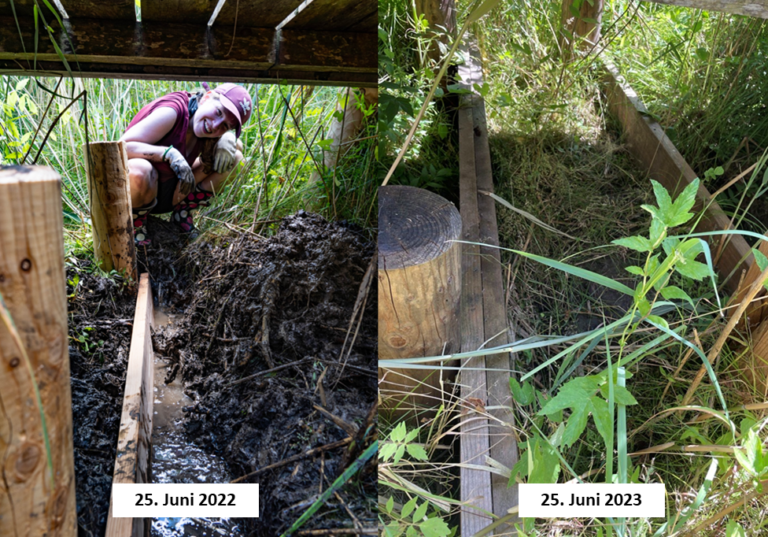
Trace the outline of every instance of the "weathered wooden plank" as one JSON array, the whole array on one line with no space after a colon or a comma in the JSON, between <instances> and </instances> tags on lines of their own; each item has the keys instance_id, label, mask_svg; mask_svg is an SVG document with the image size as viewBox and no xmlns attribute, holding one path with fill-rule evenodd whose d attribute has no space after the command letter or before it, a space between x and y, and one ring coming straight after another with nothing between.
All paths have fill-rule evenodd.
<instances>
[{"instance_id":1,"label":"weathered wooden plank","mask_svg":"<svg viewBox=\"0 0 768 537\"><path fill-rule=\"evenodd\" d=\"M153 413L154 372L151 336L151 326L153 322L153 305L149 274L141 274L130 349L117 449L113 478L113 483L150 483L149 463ZM105 537L120 537L148 535L145 519L113 518L111 504Z\"/></svg>"},{"instance_id":2,"label":"weathered wooden plank","mask_svg":"<svg viewBox=\"0 0 768 537\"><path fill-rule=\"evenodd\" d=\"M648 116L646 108L637 95L621 76L613 65L606 63L606 71L605 84L610 112L620 120L630 152L637 158L648 171L649 176L664 185L667 189L678 193L697 177L695 173L677 150L660 125ZM731 293L736 291L742 270L746 270L753 262L753 257L745 240L739 236L733 236L724 248L717 267ZM731 229L730 220L717 203L713 202L707 210L697 228L698 232ZM695 210L701 210L710 200L710 194L703 185L698 189ZM711 245L716 246L719 240L710 240Z\"/></svg>"},{"instance_id":3,"label":"weathered wooden plank","mask_svg":"<svg viewBox=\"0 0 768 537\"><path fill-rule=\"evenodd\" d=\"M486 366L490 369L486 373L489 412L493 418L489 424L490 457L511 469L518 461L518 450L514 428L513 403L510 388L510 372L514 367L514 358L509 354L494 354L486 357ZM499 249L491 247L480 247L483 291L484 339L487 347L503 345L514 341L514 333L509 330ZM473 125L478 195L478 208L480 216L480 243L499 246L498 227L494 200L484 192L493 193L493 183L485 108L482 99L476 99L473 109ZM510 508L518 505L518 485L508 486L508 479L493 473L491 477L494 515L504 517ZM478 49L473 46L471 60L481 66ZM506 536L515 530L511 524L508 529L500 528ZM482 84L482 80L472 82Z\"/></svg>"},{"instance_id":4,"label":"weathered wooden plank","mask_svg":"<svg viewBox=\"0 0 768 537\"><path fill-rule=\"evenodd\" d=\"M300 5L301 0L228 0L222 7L214 22L214 26L234 25L236 19L238 30L242 27L253 27L273 29L295 9ZM181 20L191 23L200 24L207 24L219 0L142 0L141 6L142 12L142 20L147 21L173 22Z\"/></svg>"},{"instance_id":5,"label":"weathered wooden plank","mask_svg":"<svg viewBox=\"0 0 768 537\"><path fill-rule=\"evenodd\" d=\"M81 76L150 79L228 81L284 81L328 85L342 85L375 86L377 82L376 34L364 34L312 32L285 32L277 43L275 31L255 28L237 28L233 47L231 28L225 27L208 31L206 26L172 23L136 23L129 25L116 21L78 20L68 25L69 40L60 29L54 30L72 70ZM13 19L0 18L0 72L13 72L17 74L32 70L35 54L34 29L29 18L22 21L23 48ZM49 39L42 37L38 40L37 71L60 73L66 71ZM275 61L278 45L281 51L279 63Z\"/></svg>"},{"instance_id":6,"label":"weathered wooden plank","mask_svg":"<svg viewBox=\"0 0 768 537\"><path fill-rule=\"evenodd\" d=\"M61 3L70 19L77 19L81 18L94 19L106 19L136 22L136 15L135 0L61 0ZM43 2L39 2L42 7ZM142 8L144 3L142 0Z\"/></svg>"},{"instance_id":7,"label":"weathered wooden plank","mask_svg":"<svg viewBox=\"0 0 768 537\"><path fill-rule=\"evenodd\" d=\"M484 356L463 360L462 367L471 369L462 369L458 381L461 386L462 409L460 443L461 462L467 464L484 465L489 452L488 420L484 415L474 410L470 398L475 398L485 404L487 397L485 371L475 369L484 368L486 363ZM482 274L479 246L465 243L462 258L462 288L460 314L461 352L474 351L480 348L484 340ZM480 235L480 218L477 200L477 182L475 166L472 108L468 107L459 108L459 128L460 206L463 225L462 240L476 243ZM461 515L461 531L463 537L472 536L491 522L490 515L493 509L490 472L461 467L460 471L462 508ZM462 73L462 80L468 80Z\"/></svg>"},{"instance_id":8,"label":"weathered wooden plank","mask_svg":"<svg viewBox=\"0 0 768 537\"><path fill-rule=\"evenodd\" d=\"M376 33L378 26L378 10L367 17L361 20L357 23L353 25L345 30L349 32L370 33Z\"/></svg>"},{"instance_id":9,"label":"weathered wooden plank","mask_svg":"<svg viewBox=\"0 0 768 537\"><path fill-rule=\"evenodd\" d=\"M319 72L326 69L349 72L369 72L378 70L378 49L376 34L366 34L343 32L312 32L297 30L283 29L280 34L279 52L274 69L287 69L298 70L311 69Z\"/></svg>"},{"instance_id":10,"label":"weathered wooden plank","mask_svg":"<svg viewBox=\"0 0 768 537\"><path fill-rule=\"evenodd\" d=\"M284 27L289 29L300 30L346 31L374 14L378 14L378 2L374 0L314 0L292 18Z\"/></svg>"},{"instance_id":11,"label":"weathered wooden plank","mask_svg":"<svg viewBox=\"0 0 768 537\"><path fill-rule=\"evenodd\" d=\"M644 0L664 4L700 9L708 11L717 11L735 14L744 15L760 18L768 18L768 0Z\"/></svg>"},{"instance_id":12,"label":"weathered wooden plank","mask_svg":"<svg viewBox=\"0 0 768 537\"><path fill-rule=\"evenodd\" d=\"M0 319L0 458L3 476L0 480L0 537L29 537L46 535L72 537L77 534L70 375L68 340L60 176L50 168L41 166L0 166L0 292L3 315L11 318L15 328L12 332ZM35 403L35 386L39 391L41 408ZM56 473L49 472L48 459ZM45 417L45 431L41 417L41 410Z\"/></svg>"}]
</instances>

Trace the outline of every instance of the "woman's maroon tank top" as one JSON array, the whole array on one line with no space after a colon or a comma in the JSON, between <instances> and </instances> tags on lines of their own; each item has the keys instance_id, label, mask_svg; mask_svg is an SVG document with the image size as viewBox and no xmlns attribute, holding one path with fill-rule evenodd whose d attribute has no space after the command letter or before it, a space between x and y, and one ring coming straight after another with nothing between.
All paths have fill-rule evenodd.
<instances>
[{"instance_id":1,"label":"woman's maroon tank top","mask_svg":"<svg viewBox=\"0 0 768 537\"><path fill-rule=\"evenodd\" d=\"M195 143L191 154L187 155L186 135L190 120L188 108L190 94L182 91L168 94L155 100L144 106L128 125L126 131L149 115L158 108L165 107L173 109L176 113L177 118L172 129L159 140L155 142L146 142L160 146L172 146L182 153L191 167L202 151L202 143ZM157 170L160 183L177 178L167 163L149 162Z\"/></svg>"}]
</instances>

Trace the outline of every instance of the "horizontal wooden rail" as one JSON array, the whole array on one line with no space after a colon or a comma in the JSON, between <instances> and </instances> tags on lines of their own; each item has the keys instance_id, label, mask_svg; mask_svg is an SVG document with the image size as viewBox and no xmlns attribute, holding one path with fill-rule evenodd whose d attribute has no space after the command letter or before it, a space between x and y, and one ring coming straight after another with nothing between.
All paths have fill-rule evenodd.
<instances>
[{"instance_id":1,"label":"horizontal wooden rail","mask_svg":"<svg viewBox=\"0 0 768 537\"><path fill-rule=\"evenodd\" d=\"M141 275L133 328L118 441L117 452L112 483L148 483L150 479L149 466L153 411L154 374L151 329L153 318L153 303L149 277L146 273ZM136 537L149 535L149 519L113 518L111 503L105 537Z\"/></svg>"}]
</instances>

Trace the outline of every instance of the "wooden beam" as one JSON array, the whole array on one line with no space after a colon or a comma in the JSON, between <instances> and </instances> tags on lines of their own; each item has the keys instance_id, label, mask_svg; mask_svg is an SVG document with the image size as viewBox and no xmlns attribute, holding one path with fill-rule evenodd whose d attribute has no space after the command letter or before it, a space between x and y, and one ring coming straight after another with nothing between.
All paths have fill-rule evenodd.
<instances>
[{"instance_id":1,"label":"wooden beam","mask_svg":"<svg viewBox=\"0 0 768 537\"><path fill-rule=\"evenodd\" d=\"M648 115L645 107L636 94L613 65L606 63L605 88L610 112L620 120L629 150L648 171L649 176L662 184L673 193L680 193L697 175L677 150L660 125ZM745 240L740 236L732 236L726 245L717 267L731 293L736 291L743 270L747 270L754 261L751 250ZM732 229L729 218L716 202L711 202L697 228L701 232ZM711 201L710 192L701 184L697 193L697 201L694 209L700 211ZM720 239L716 238L709 241L715 252Z\"/></svg>"},{"instance_id":2,"label":"wooden beam","mask_svg":"<svg viewBox=\"0 0 768 537\"><path fill-rule=\"evenodd\" d=\"M126 22L136 22L136 13L135 0L60 0L70 19L101 19L118 20ZM38 0L39 4L43 6L43 2ZM142 9L144 4L142 0Z\"/></svg>"},{"instance_id":3,"label":"wooden beam","mask_svg":"<svg viewBox=\"0 0 768 537\"><path fill-rule=\"evenodd\" d=\"M0 484L0 537L49 535L74 537L77 532L69 359L60 176L48 167L36 166L0 167L0 458L3 468ZM45 418L45 432L43 426L41 411ZM39 390L39 407L35 390Z\"/></svg>"},{"instance_id":4,"label":"wooden beam","mask_svg":"<svg viewBox=\"0 0 768 537\"><path fill-rule=\"evenodd\" d=\"M130 185L128 175L128 162L124 141L116 142L93 142L89 144L90 153L89 157L88 147L84 147L83 154L86 166L92 223L94 254L96 261L106 273L112 270L123 271L135 282L137 278L137 266L133 235L133 225L131 211Z\"/></svg>"},{"instance_id":5,"label":"wooden beam","mask_svg":"<svg viewBox=\"0 0 768 537\"><path fill-rule=\"evenodd\" d=\"M314 0L293 17L284 27L293 30L304 30L345 31L373 15L378 13L378 2L374 0Z\"/></svg>"},{"instance_id":6,"label":"wooden beam","mask_svg":"<svg viewBox=\"0 0 768 537\"><path fill-rule=\"evenodd\" d=\"M230 32L232 26L237 22L238 31L244 27L253 27L273 29L300 4L302 0L230 0L222 5L216 19L217 26L230 26ZM194 24L207 24L218 3L218 0L141 0L142 21L169 22L183 21Z\"/></svg>"},{"instance_id":7,"label":"wooden beam","mask_svg":"<svg viewBox=\"0 0 768 537\"><path fill-rule=\"evenodd\" d=\"M131 342L115 464L113 478L113 483L150 483L149 465L153 412L154 374L151 328L153 321L153 304L149 276L146 272L141 276ZM149 536L148 519L115 518L112 514L112 504L110 508L105 537Z\"/></svg>"},{"instance_id":8,"label":"wooden beam","mask_svg":"<svg viewBox=\"0 0 768 537\"><path fill-rule=\"evenodd\" d=\"M657 3L705 10L708 11L717 11L754 17L759 18L768 18L768 0L649 0Z\"/></svg>"},{"instance_id":9,"label":"wooden beam","mask_svg":"<svg viewBox=\"0 0 768 537\"><path fill-rule=\"evenodd\" d=\"M378 57L377 38L376 34L365 34L341 32L312 32L288 29L283 29L280 33L279 53L274 69L327 71L340 70L334 66L343 66L343 71L350 72L367 73L378 69Z\"/></svg>"},{"instance_id":10,"label":"wooden beam","mask_svg":"<svg viewBox=\"0 0 768 537\"><path fill-rule=\"evenodd\" d=\"M231 28L225 27L210 29L206 26L166 23L125 23L106 21L80 20L67 25L68 38L60 28L54 32L71 68L78 76L146 79L271 82L294 81L300 83L370 87L377 85L377 49L375 34L359 34L324 32L285 32L278 38L274 30L238 27L233 43ZM22 27L25 49L21 44L13 19L0 18L0 72L31 73L35 60L34 28L26 18ZM66 71L49 39L40 36L37 46L37 72L61 73Z\"/></svg>"}]
</instances>

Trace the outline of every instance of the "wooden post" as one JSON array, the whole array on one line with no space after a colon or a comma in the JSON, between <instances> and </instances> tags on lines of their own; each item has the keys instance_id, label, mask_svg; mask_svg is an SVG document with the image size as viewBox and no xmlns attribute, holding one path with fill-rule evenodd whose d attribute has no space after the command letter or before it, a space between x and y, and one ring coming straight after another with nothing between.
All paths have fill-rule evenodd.
<instances>
[{"instance_id":1,"label":"wooden post","mask_svg":"<svg viewBox=\"0 0 768 537\"><path fill-rule=\"evenodd\" d=\"M575 45L579 42L579 48L588 52L598 43L601 35L601 22L604 5L604 0L562 0L562 28L560 38L560 44L566 58L570 58L574 50Z\"/></svg>"},{"instance_id":2,"label":"wooden post","mask_svg":"<svg viewBox=\"0 0 768 537\"><path fill-rule=\"evenodd\" d=\"M461 232L461 218L455 206L443 198L426 190L405 186L386 186L379 189L378 300L378 324L379 360L443 355L459 351L458 310L460 294L460 243L450 241L459 240ZM383 404L390 408L401 401L413 390L417 395L408 400L420 407L433 407L440 403L440 371L414 369L383 369L379 368L380 390L384 399Z\"/></svg>"},{"instance_id":3,"label":"wooden post","mask_svg":"<svg viewBox=\"0 0 768 537\"><path fill-rule=\"evenodd\" d=\"M439 30L444 31L451 35L455 35L456 31L456 12L454 0L415 0L415 9L418 14L424 16L428 22L429 26L432 30L430 34L435 36L435 30ZM429 51L428 56L433 62L438 62L442 55L438 42L442 43L449 49L451 44L449 37L445 35L441 35L437 40L432 42Z\"/></svg>"},{"instance_id":4,"label":"wooden post","mask_svg":"<svg viewBox=\"0 0 768 537\"><path fill-rule=\"evenodd\" d=\"M130 185L128 175L127 157L124 142L90 142L90 160L87 150L83 150L87 169L95 257L102 269L108 272L112 270L125 270L126 274L135 281L137 280L136 257L133 236L133 224L131 216L131 208Z\"/></svg>"},{"instance_id":5,"label":"wooden post","mask_svg":"<svg viewBox=\"0 0 768 537\"><path fill-rule=\"evenodd\" d=\"M149 275L144 272L140 281L131 342L115 464L113 478L113 483L150 483L149 467L153 412L154 375L151 330L153 319L153 303ZM150 519L113 518L112 507L111 502L105 537L134 537L149 536Z\"/></svg>"},{"instance_id":6,"label":"wooden post","mask_svg":"<svg viewBox=\"0 0 768 537\"><path fill-rule=\"evenodd\" d=\"M0 472L0 537L76 536L75 483L65 281L60 176L48 167L13 166L0 168L0 346Z\"/></svg>"}]
</instances>

